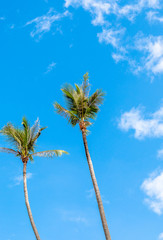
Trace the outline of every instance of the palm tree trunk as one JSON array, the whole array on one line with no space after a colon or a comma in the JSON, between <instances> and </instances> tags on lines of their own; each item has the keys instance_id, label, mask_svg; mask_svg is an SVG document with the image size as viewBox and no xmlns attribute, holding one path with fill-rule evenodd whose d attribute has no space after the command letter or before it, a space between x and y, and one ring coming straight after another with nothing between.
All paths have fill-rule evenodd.
<instances>
[{"instance_id":1,"label":"palm tree trunk","mask_svg":"<svg viewBox=\"0 0 163 240\"><path fill-rule=\"evenodd\" d=\"M89 152L88 147L86 136L85 130L86 129L82 128L82 134L85 150L86 155L89 168L95 192L97 201L100 214L103 227L104 232L105 234L106 240L111 240L111 235L110 237L109 229L107 224L107 220L106 219L103 205L99 189L96 178L92 162Z\"/></svg>"},{"instance_id":2,"label":"palm tree trunk","mask_svg":"<svg viewBox=\"0 0 163 240\"><path fill-rule=\"evenodd\" d=\"M28 197L27 185L26 176L26 168L27 162L22 163L24 164L23 171L23 177L24 185L24 189L25 203L27 208L28 214L30 221L31 224L36 238L38 240L40 240L40 236L39 235L33 219L32 213L30 207Z\"/></svg>"}]
</instances>

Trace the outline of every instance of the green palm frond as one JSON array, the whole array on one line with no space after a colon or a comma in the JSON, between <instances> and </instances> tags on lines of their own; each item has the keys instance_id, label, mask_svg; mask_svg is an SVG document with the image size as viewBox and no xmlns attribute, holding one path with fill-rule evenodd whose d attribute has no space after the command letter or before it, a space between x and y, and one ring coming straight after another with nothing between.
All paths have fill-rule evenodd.
<instances>
[{"instance_id":1,"label":"green palm frond","mask_svg":"<svg viewBox=\"0 0 163 240\"><path fill-rule=\"evenodd\" d=\"M29 141L34 138L34 137L38 132L40 128L40 124L39 119L38 117L37 119L32 127L31 126L30 133L30 137Z\"/></svg>"},{"instance_id":2,"label":"green palm frond","mask_svg":"<svg viewBox=\"0 0 163 240\"><path fill-rule=\"evenodd\" d=\"M23 144L26 149L27 147L27 145L30 138L30 131L31 133L30 129L30 125L25 117L23 117L22 122L22 123L24 130L24 139Z\"/></svg>"},{"instance_id":3,"label":"green palm frond","mask_svg":"<svg viewBox=\"0 0 163 240\"><path fill-rule=\"evenodd\" d=\"M30 136L27 143L28 147L28 150L34 152L34 147L36 142L38 138L41 134L42 131L48 127L44 127L40 128L40 124L39 119L37 119L34 124L30 129Z\"/></svg>"},{"instance_id":4,"label":"green palm frond","mask_svg":"<svg viewBox=\"0 0 163 240\"><path fill-rule=\"evenodd\" d=\"M80 121L78 117L76 116L76 112L74 111L69 111L64 108L59 104L56 102L54 105L54 107L57 113L59 114L68 120L68 122L72 124L74 126Z\"/></svg>"},{"instance_id":5,"label":"green palm frond","mask_svg":"<svg viewBox=\"0 0 163 240\"><path fill-rule=\"evenodd\" d=\"M79 94L81 93L81 91L80 87L76 84L75 85L76 89L76 93Z\"/></svg>"},{"instance_id":6,"label":"green palm frond","mask_svg":"<svg viewBox=\"0 0 163 240\"><path fill-rule=\"evenodd\" d=\"M70 116L69 111L64 108L59 104L58 104L56 101L53 105L57 113L65 118L69 121Z\"/></svg>"},{"instance_id":7,"label":"green palm frond","mask_svg":"<svg viewBox=\"0 0 163 240\"><path fill-rule=\"evenodd\" d=\"M33 159L33 157L30 153L29 158L31 162L35 161Z\"/></svg>"},{"instance_id":8,"label":"green palm frond","mask_svg":"<svg viewBox=\"0 0 163 240\"><path fill-rule=\"evenodd\" d=\"M0 152L11 153L17 156L21 154L19 152L9 148L0 147Z\"/></svg>"},{"instance_id":9,"label":"green palm frond","mask_svg":"<svg viewBox=\"0 0 163 240\"><path fill-rule=\"evenodd\" d=\"M12 144L19 149L21 149L23 141L23 138L22 131L21 131L13 126L11 123L8 123L8 124L4 126L0 132L0 134L4 135L11 144Z\"/></svg>"},{"instance_id":10,"label":"green palm frond","mask_svg":"<svg viewBox=\"0 0 163 240\"><path fill-rule=\"evenodd\" d=\"M90 106L94 105L92 106L98 106L102 104L104 99L105 94L101 89L97 89L96 92L93 93L88 99L88 105Z\"/></svg>"},{"instance_id":11,"label":"green palm frond","mask_svg":"<svg viewBox=\"0 0 163 240\"><path fill-rule=\"evenodd\" d=\"M80 122L90 122L91 118L93 120L95 119L98 112L100 110L99 107L103 102L104 98L104 94L105 95L101 89L97 89L90 97L89 94L90 88L88 72L83 77L83 82L81 86L75 84L75 87L71 86L73 85L66 84L66 86L61 89L65 98L67 108L63 108L60 104L56 103L54 105L55 108L57 113L65 117L71 124L73 126ZM87 127L91 124L87 125L84 125Z\"/></svg>"},{"instance_id":12,"label":"green palm frond","mask_svg":"<svg viewBox=\"0 0 163 240\"><path fill-rule=\"evenodd\" d=\"M30 125L27 120L26 117L23 117L22 122L23 127L28 130L29 128L30 130Z\"/></svg>"},{"instance_id":13,"label":"green palm frond","mask_svg":"<svg viewBox=\"0 0 163 240\"><path fill-rule=\"evenodd\" d=\"M14 144L15 148L15 150L10 148L6 148L0 147L0 152L12 153L16 155L16 156L20 156L23 160L24 158L28 159L29 158L32 162L33 160L33 156L50 157L56 156L60 156L63 154L68 154L66 151L62 150L52 150L39 152L35 152L36 142L41 133L46 127L40 127L39 119L38 118L32 127L31 128L29 123L25 117L23 117L22 122L23 127L19 128L15 127L10 123L4 126L0 132L0 133L6 137L9 142L10 143ZM70 115L70 119L71 119L71 113ZM75 120L70 120L72 121L74 121Z\"/></svg>"},{"instance_id":14,"label":"green palm frond","mask_svg":"<svg viewBox=\"0 0 163 240\"><path fill-rule=\"evenodd\" d=\"M77 118L77 117L73 115L74 114L70 112L70 115L69 122L73 127L76 126L77 123L79 123L79 118Z\"/></svg>"},{"instance_id":15,"label":"green palm frond","mask_svg":"<svg viewBox=\"0 0 163 240\"><path fill-rule=\"evenodd\" d=\"M88 97L90 89L89 78L88 71L87 73L83 75L83 79L82 88L83 91L85 96Z\"/></svg>"},{"instance_id":16,"label":"green palm frond","mask_svg":"<svg viewBox=\"0 0 163 240\"><path fill-rule=\"evenodd\" d=\"M33 156L44 157L50 157L51 158L55 156L57 157L62 155L63 154L67 154L69 153L63 150L46 150L48 151L43 151L34 153L32 154Z\"/></svg>"},{"instance_id":17,"label":"green palm frond","mask_svg":"<svg viewBox=\"0 0 163 240\"><path fill-rule=\"evenodd\" d=\"M31 145L34 145L38 138L41 134L42 131L48 127L42 127L42 129L41 127L31 141Z\"/></svg>"},{"instance_id":18,"label":"green palm frond","mask_svg":"<svg viewBox=\"0 0 163 240\"><path fill-rule=\"evenodd\" d=\"M75 90L72 85L68 84L67 83L64 87L64 88L61 89L63 93L64 97L66 101L66 104L68 109L73 111L74 110L77 108L77 96L78 96L76 91Z\"/></svg>"},{"instance_id":19,"label":"green palm frond","mask_svg":"<svg viewBox=\"0 0 163 240\"><path fill-rule=\"evenodd\" d=\"M86 112L86 117L87 119L92 118L90 119L95 119L97 114L99 111L100 110L99 107L103 102L105 94L101 89L97 89L96 92L91 95L88 99L88 106Z\"/></svg>"}]
</instances>

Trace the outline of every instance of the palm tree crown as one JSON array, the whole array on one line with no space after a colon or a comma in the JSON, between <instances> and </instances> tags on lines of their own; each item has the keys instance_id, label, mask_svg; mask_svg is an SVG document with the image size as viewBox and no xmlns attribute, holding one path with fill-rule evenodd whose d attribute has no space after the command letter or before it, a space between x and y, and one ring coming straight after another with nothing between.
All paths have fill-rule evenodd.
<instances>
[{"instance_id":1,"label":"palm tree crown","mask_svg":"<svg viewBox=\"0 0 163 240\"><path fill-rule=\"evenodd\" d=\"M89 96L90 89L88 72L83 76L83 80L82 85L79 85L75 84L75 89L72 85L68 84L67 84L61 89L65 98L66 101L67 109L63 108L61 105L56 102L54 105L55 109L56 109L57 113L65 117L69 122L72 126L74 126L79 123L81 130L83 127L86 131L86 128L92 124L91 120L94 120L99 110L99 104L100 106L103 102L103 98L105 94L103 93L101 89L97 89L93 94Z\"/></svg>"},{"instance_id":2,"label":"palm tree crown","mask_svg":"<svg viewBox=\"0 0 163 240\"><path fill-rule=\"evenodd\" d=\"M39 152L35 152L36 144L36 142L41 133L46 127L40 127L39 119L37 119L32 127L31 128L29 123L25 117L23 117L22 123L22 127L20 128L14 126L13 124L9 123L3 127L1 131L0 130L0 134L4 135L7 139L7 141L13 145L14 149L0 147L0 151L3 152L12 153L19 157L24 161L28 161L29 158L32 162L33 160L33 156L47 157L51 157L55 155L58 156L62 155L62 153L68 153L62 150L52 150Z\"/></svg>"}]
</instances>

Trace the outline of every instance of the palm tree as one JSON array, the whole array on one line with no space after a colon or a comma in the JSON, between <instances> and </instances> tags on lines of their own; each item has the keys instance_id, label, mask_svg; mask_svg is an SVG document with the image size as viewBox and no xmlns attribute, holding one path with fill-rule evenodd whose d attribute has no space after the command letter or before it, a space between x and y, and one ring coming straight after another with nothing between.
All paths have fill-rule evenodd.
<instances>
[{"instance_id":1,"label":"palm tree","mask_svg":"<svg viewBox=\"0 0 163 240\"><path fill-rule=\"evenodd\" d=\"M27 208L28 214L35 236L37 240L41 240L34 222L30 206L29 204L27 187L26 172L26 168L29 158L32 162L34 156L45 157L61 156L63 152L64 153L68 153L62 150L52 150L37 152L35 152L36 142L41 133L46 127L41 128L39 122L39 118L31 128L26 118L24 117L22 121L22 123L23 127L21 128L15 127L13 124L9 123L3 127L0 133L6 137L9 143L13 145L14 149L8 148L0 147L0 151L3 152L11 153L18 157L22 160L23 164L23 175L24 189L25 203Z\"/></svg>"},{"instance_id":2,"label":"palm tree","mask_svg":"<svg viewBox=\"0 0 163 240\"><path fill-rule=\"evenodd\" d=\"M86 136L88 132L87 128L92 124L91 120L94 120L99 110L99 106L103 103L103 100L104 94L101 89L97 89L93 94L89 96L90 87L89 82L89 77L87 72L83 77L83 80L82 85L78 86L80 85L75 84L75 89L72 85L68 84L67 84L61 89L63 93L63 95L66 101L66 104L67 108L62 107L61 105L56 102L54 103L54 107L57 113L61 115L67 119L70 124L74 127L75 125L79 124L82 134L85 151L90 172L95 192L99 210L104 231L106 239L107 240L111 240L110 234L105 215L101 197L99 189L95 175L93 166L89 152L88 147L87 140Z\"/></svg>"}]
</instances>

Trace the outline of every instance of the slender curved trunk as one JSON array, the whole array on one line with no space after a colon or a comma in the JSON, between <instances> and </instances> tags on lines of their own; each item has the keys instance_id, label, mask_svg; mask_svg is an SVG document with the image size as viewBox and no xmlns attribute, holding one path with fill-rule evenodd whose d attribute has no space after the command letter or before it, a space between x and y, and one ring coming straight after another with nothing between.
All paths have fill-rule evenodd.
<instances>
[{"instance_id":1,"label":"slender curved trunk","mask_svg":"<svg viewBox=\"0 0 163 240\"><path fill-rule=\"evenodd\" d=\"M23 167L23 177L24 185L24 189L25 203L27 208L28 214L30 221L31 224L36 238L38 240L40 240L40 236L39 235L36 227L34 222L31 210L29 203L28 196L27 186L26 175L26 168L27 162L23 162L24 166Z\"/></svg>"},{"instance_id":2,"label":"slender curved trunk","mask_svg":"<svg viewBox=\"0 0 163 240\"><path fill-rule=\"evenodd\" d=\"M103 228L105 235L106 240L111 240L111 235L110 237L109 229L107 224L107 220L106 219L103 205L99 189L96 178L92 162L89 152L88 147L86 136L86 133L84 128L82 128L82 134L85 150L86 155L89 168L95 192L97 201L100 214L103 227Z\"/></svg>"}]
</instances>

